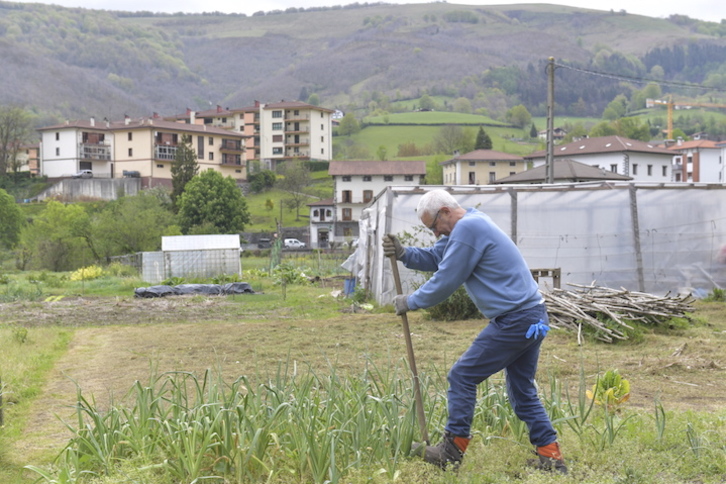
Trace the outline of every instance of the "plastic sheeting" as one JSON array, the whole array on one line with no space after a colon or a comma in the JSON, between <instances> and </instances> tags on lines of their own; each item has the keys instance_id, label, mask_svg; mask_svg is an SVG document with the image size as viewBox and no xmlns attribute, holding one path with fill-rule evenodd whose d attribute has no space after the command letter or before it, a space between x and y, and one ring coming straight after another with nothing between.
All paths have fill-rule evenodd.
<instances>
[{"instance_id":1,"label":"plastic sheeting","mask_svg":"<svg viewBox=\"0 0 726 484\"><path fill-rule=\"evenodd\" d=\"M382 255L381 238L386 233L397 234L405 245L429 246L434 242L434 235L420 223L415 211L419 200L426 190L445 187L464 207L474 207L486 213L515 241L532 269L560 269L563 289L569 284L596 285L660 294L692 293L697 297L705 296L715 288L726 288L726 261L718 255L723 247L726 252L726 186L699 184L592 183L580 184L487 186L450 186L390 187L380 194L366 210L368 216L361 219L357 262L360 272L358 280L382 304L391 303L395 290L389 264ZM404 292L411 292L426 278L399 264ZM551 282L543 278L538 282L544 291L551 287Z\"/></svg>"},{"instance_id":2,"label":"plastic sheeting","mask_svg":"<svg viewBox=\"0 0 726 484\"><path fill-rule=\"evenodd\" d=\"M255 294L255 292L248 283L237 282L222 285L216 284L184 284L175 286L161 285L136 288L134 292L135 297L146 298L164 297L171 296L200 294L205 295L222 295L245 294Z\"/></svg>"}]
</instances>

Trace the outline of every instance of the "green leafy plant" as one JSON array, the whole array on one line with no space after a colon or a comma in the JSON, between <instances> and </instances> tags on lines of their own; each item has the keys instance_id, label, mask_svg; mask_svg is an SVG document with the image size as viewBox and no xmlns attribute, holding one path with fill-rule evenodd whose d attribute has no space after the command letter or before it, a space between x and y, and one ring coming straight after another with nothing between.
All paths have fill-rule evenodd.
<instances>
[{"instance_id":1,"label":"green leafy plant","mask_svg":"<svg viewBox=\"0 0 726 484\"><path fill-rule=\"evenodd\" d=\"M186 280L181 277L173 276L169 278L168 278L161 282L161 286L162 285L174 286L186 283Z\"/></svg>"},{"instance_id":2,"label":"green leafy plant","mask_svg":"<svg viewBox=\"0 0 726 484\"><path fill-rule=\"evenodd\" d=\"M587 396L597 404L611 410L624 403L630 398L630 386L629 381L625 379L620 375L618 369L606 371L604 375L600 377L592 389L587 391Z\"/></svg>"}]
</instances>

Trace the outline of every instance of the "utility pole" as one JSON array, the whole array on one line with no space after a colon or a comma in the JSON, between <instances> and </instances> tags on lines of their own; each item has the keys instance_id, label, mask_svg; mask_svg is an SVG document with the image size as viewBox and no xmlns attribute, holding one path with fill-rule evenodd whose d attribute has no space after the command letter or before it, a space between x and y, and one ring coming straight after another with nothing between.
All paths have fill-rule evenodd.
<instances>
[{"instance_id":1,"label":"utility pole","mask_svg":"<svg viewBox=\"0 0 726 484\"><path fill-rule=\"evenodd\" d=\"M554 140L554 107L555 103L554 98L555 61L554 57L550 57L547 67L548 79L547 108L547 125L546 142L547 146L546 161L546 176L545 183L551 184L554 183L554 150L553 146Z\"/></svg>"}]
</instances>

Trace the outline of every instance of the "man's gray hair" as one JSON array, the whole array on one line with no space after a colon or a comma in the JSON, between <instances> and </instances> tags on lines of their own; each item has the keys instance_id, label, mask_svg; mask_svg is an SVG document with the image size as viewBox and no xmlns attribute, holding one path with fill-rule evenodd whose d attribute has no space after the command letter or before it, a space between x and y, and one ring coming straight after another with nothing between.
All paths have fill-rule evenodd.
<instances>
[{"instance_id":1,"label":"man's gray hair","mask_svg":"<svg viewBox=\"0 0 726 484\"><path fill-rule=\"evenodd\" d=\"M425 193L421 198L417 206L417 214L420 220L424 214L428 213L430 217L434 217L437 212L442 208L446 207L450 209L456 209L460 208L460 205L448 191L441 189L435 189Z\"/></svg>"}]
</instances>

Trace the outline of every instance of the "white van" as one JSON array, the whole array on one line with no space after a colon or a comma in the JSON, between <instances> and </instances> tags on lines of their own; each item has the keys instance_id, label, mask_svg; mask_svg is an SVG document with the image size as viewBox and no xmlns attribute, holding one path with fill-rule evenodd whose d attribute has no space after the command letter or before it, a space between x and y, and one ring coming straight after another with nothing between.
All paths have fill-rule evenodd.
<instances>
[{"instance_id":1,"label":"white van","mask_svg":"<svg viewBox=\"0 0 726 484\"><path fill-rule=\"evenodd\" d=\"M286 238L283 243L284 247L290 249L301 249L306 247L306 244L295 238Z\"/></svg>"}]
</instances>

